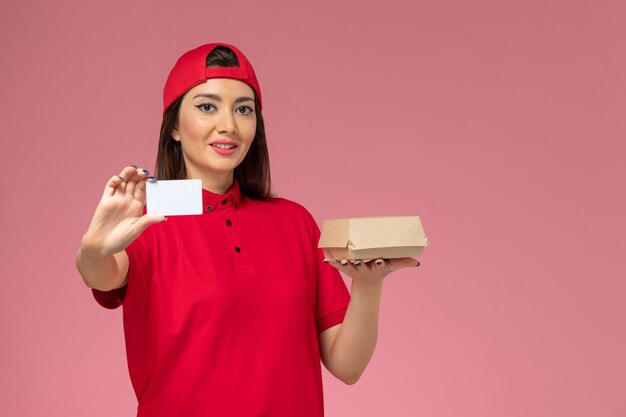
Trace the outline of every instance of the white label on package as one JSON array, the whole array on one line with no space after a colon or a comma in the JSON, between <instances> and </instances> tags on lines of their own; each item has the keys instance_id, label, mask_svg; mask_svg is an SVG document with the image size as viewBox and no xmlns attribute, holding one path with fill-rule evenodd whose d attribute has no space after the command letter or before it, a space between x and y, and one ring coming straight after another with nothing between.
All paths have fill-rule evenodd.
<instances>
[{"instance_id":1,"label":"white label on package","mask_svg":"<svg viewBox=\"0 0 626 417\"><path fill-rule=\"evenodd\" d=\"M197 215L202 214L202 184L200 179L193 179L191 180L165 180L146 183L146 196L147 214L171 216L176 215Z\"/></svg>"}]
</instances>

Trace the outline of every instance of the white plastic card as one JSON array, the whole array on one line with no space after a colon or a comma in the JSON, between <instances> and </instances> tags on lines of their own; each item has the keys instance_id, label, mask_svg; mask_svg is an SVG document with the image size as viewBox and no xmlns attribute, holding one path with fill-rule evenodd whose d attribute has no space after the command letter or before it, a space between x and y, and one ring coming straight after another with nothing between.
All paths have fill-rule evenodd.
<instances>
[{"instance_id":1,"label":"white plastic card","mask_svg":"<svg viewBox=\"0 0 626 417\"><path fill-rule=\"evenodd\" d=\"M171 216L178 215L197 215L202 214L202 184L200 179L192 179L190 180L164 180L146 183L146 196L147 214Z\"/></svg>"}]
</instances>

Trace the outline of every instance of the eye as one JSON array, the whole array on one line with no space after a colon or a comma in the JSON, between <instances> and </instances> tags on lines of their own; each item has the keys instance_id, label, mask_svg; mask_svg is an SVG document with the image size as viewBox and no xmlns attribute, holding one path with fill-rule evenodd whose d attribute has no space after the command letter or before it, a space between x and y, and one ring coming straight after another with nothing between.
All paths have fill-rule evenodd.
<instances>
[{"instance_id":1,"label":"eye","mask_svg":"<svg viewBox=\"0 0 626 417\"><path fill-rule=\"evenodd\" d=\"M242 106L237 109L238 110L243 110L239 112L243 114L251 114L255 111L251 109L253 108L252 107L246 106Z\"/></svg>"},{"instance_id":2,"label":"eye","mask_svg":"<svg viewBox=\"0 0 626 417\"><path fill-rule=\"evenodd\" d=\"M199 109L204 112L208 112L210 107L215 107L211 104L205 103L206 104L202 104L195 106Z\"/></svg>"}]
</instances>

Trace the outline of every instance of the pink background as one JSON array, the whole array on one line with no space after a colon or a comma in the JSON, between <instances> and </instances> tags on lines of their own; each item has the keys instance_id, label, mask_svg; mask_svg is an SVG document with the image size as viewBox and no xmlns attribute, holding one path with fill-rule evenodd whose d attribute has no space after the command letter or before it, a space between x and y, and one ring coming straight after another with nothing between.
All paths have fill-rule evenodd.
<instances>
[{"instance_id":1,"label":"pink background","mask_svg":"<svg viewBox=\"0 0 626 417\"><path fill-rule=\"evenodd\" d=\"M378 347L368 368L357 385L345 386L324 370L326 416L426 416L431 417L626 416L625 197L626 5L624 1L362 1L180 2L115 0L106 2L3 2L0 8L2 153L0 324L0 416L133 416L137 405L128 376L120 309L111 312L98 306L75 269L74 255L108 178L132 162L153 170L160 119L162 87L169 70L181 52L206 42L221 41L238 45L255 66L263 94L274 185L278 195L303 203L318 220L345 216L420 215L431 242L418 269L400 271L386 278L382 301Z\"/></svg>"}]
</instances>

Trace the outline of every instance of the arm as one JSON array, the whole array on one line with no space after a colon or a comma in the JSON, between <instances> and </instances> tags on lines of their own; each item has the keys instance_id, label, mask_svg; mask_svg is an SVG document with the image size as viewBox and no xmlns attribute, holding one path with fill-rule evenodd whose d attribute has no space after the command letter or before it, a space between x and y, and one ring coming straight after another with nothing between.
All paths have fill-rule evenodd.
<instances>
[{"instance_id":1,"label":"arm","mask_svg":"<svg viewBox=\"0 0 626 417\"><path fill-rule=\"evenodd\" d=\"M149 171L130 166L123 169L119 176L113 176L107 183L100 202L97 207L89 227L82 239L80 247L76 255L76 266L85 283L88 287L103 291L107 291L123 287L127 282L127 275L129 268L129 259L125 250L149 225L167 220L164 216L148 215L142 215L146 198L145 193L146 181L155 177L148 177Z\"/></svg>"},{"instance_id":2,"label":"arm","mask_svg":"<svg viewBox=\"0 0 626 417\"><path fill-rule=\"evenodd\" d=\"M374 352L377 340L379 308L382 291L382 282L378 285L366 285L353 281L351 288L351 297L343 323L329 328L320 334L321 355L322 361L328 370L336 377L345 383L350 385L357 382L368 364Z\"/></svg>"},{"instance_id":3,"label":"arm","mask_svg":"<svg viewBox=\"0 0 626 417\"><path fill-rule=\"evenodd\" d=\"M347 384L353 384L358 381L368 364L375 350L378 332L378 317L383 284L383 280L389 273L402 268L419 266L419 262L412 258L401 258L389 260L378 259L374 262L353 260L349 262L345 260L340 261L328 258L325 261L346 274L352 278L351 297L343 323L328 329L320 334L320 353L324 364L333 375Z\"/></svg>"},{"instance_id":4,"label":"arm","mask_svg":"<svg viewBox=\"0 0 626 417\"><path fill-rule=\"evenodd\" d=\"M85 283L88 287L97 289L101 291L107 291L125 286L127 283L127 276L129 265L128 257L125 251L102 257L88 251L82 244L76 255L76 266Z\"/></svg>"}]
</instances>

